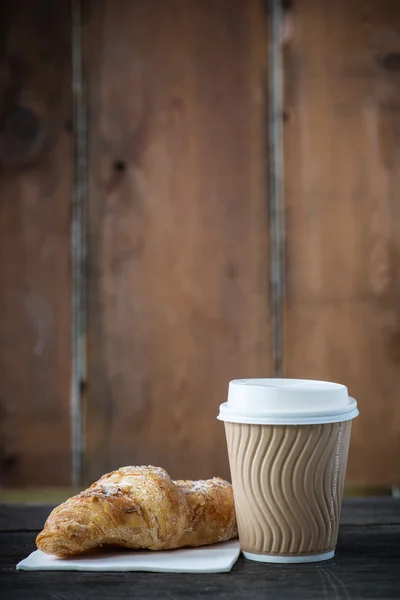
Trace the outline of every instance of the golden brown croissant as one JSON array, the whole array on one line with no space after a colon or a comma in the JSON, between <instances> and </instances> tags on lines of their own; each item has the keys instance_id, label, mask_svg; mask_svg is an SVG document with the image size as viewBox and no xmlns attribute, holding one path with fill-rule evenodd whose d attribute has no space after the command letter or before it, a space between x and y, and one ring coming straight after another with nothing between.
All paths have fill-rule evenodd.
<instances>
[{"instance_id":1,"label":"golden brown croissant","mask_svg":"<svg viewBox=\"0 0 400 600\"><path fill-rule=\"evenodd\" d=\"M69 556L102 546L121 546L126 548L160 550L189 546L199 546L227 540L237 536L237 529L231 484L219 478L203 481L172 481L167 472L160 468L149 466L145 467L125 467L103 476L89 488L55 508L47 519L43 530L37 537L37 547L46 553L61 556Z\"/></svg>"}]
</instances>

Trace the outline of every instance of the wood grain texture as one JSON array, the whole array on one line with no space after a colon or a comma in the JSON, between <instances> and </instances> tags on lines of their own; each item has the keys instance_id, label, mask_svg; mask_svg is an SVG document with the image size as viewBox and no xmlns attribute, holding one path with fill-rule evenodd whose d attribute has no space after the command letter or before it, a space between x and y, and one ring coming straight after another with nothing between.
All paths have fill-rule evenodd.
<instances>
[{"instance_id":1,"label":"wood grain texture","mask_svg":"<svg viewBox=\"0 0 400 600\"><path fill-rule=\"evenodd\" d=\"M0 503L0 532L31 531L39 531L43 529L45 522L51 511L55 508L55 504L6 504Z\"/></svg>"},{"instance_id":2,"label":"wood grain texture","mask_svg":"<svg viewBox=\"0 0 400 600\"><path fill-rule=\"evenodd\" d=\"M103 472L125 464L161 464L174 477L200 478L215 475L229 477L224 431L216 418L219 403L225 400L230 378L273 374L269 301L268 216L266 170L265 90L268 49L266 17L258 0L137 0L98 0L86 3L85 28L89 126L88 349L89 386L85 417L86 429L85 480L94 480Z\"/></svg>"},{"instance_id":3,"label":"wood grain texture","mask_svg":"<svg viewBox=\"0 0 400 600\"><path fill-rule=\"evenodd\" d=\"M283 600L304 598L319 600L323 598L327 600L398 599L400 595L400 578L398 566L400 558L400 524L385 525L378 520L373 526L360 518L355 525L341 525L335 558L324 563L291 565L257 563L240 557L230 573L201 575L195 574L152 573L18 572L14 569L16 564L35 549L36 532L16 530L0 533L0 584L3 600L58 598L65 600L78 598L121 599L132 597L143 600L158 599L164 597L187 600L208 598L242 600L248 600L251 587L251 599L262 600L266 598ZM18 510L9 516L12 525L20 515ZM347 519L348 504L344 503L342 516ZM380 515L380 500L376 500L377 515ZM29 522L29 515L22 522ZM28 515L32 508L26 507Z\"/></svg>"},{"instance_id":4,"label":"wood grain texture","mask_svg":"<svg viewBox=\"0 0 400 600\"><path fill-rule=\"evenodd\" d=\"M68 1L34 0L28 1L15 0L1 3L0 14L0 325L0 486L70 484L70 451L69 406L71 359L71 345L70 210L72 178L72 142L70 133L71 117L70 13Z\"/></svg>"},{"instance_id":5,"label":"wood grain texture","mask_svg":"<svg viewBox=\"0 0 400 600\"><path fill-rule=\"evenodd\" d=\"M354 423L348 470L348 483L387 484L400 481L400 226L400 102L400 4L394 0L340 1L303 0L294 3L291 12L286 15L284 55L285 79L285 133L286 295L284 315L284 376L326 379L345 383L359 403L360 415Z\"/></svg>"}]
</instances>

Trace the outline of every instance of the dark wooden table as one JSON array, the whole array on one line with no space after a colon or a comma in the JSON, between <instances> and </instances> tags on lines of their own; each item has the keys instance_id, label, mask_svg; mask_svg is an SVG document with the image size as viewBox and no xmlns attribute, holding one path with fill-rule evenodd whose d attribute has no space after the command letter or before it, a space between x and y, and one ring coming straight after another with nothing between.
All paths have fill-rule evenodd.
<instances>
[{"instance_id":1,"label":"dark wooden table","mask_svg":"<svg viewBox=\"0 0 400 600\"><path fill-rule=\"evenodd\" d=\"M400 500L383 498L345 501L342 514L342 522L336 557L330 561L317 564L293 565L270 565L248 561L241 557L230 574L206 574L108 573L101 574L68 572L24 572L15 570L15 564L35 549L34 539L51 507L30 505L0 505L0 596L2 600L34 599L75 600L83 599L104 600L124 598L182 600L186 599L217 598L229 600L288 599L348 600L370 598L379 599L400 598Z\"/></svg>"}]
</instances>

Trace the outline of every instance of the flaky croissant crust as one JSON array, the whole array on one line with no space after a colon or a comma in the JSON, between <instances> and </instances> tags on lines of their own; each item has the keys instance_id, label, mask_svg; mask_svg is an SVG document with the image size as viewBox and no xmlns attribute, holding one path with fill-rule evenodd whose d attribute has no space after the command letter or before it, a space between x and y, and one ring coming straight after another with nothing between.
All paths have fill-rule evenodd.
<instances>
[{"instance_id":1,"label":"flaky croissant crust","mask_svg":"<svg viewBox=\"0 0 400 600\"><path fill-rule=\"evenodd\" d=\"M237 536L237 529L231 484L219 478L202 481L173 481L165 470L158 467L136 467L128 466L103 476L88 489L73 497L54 509L46 521L43 531L37 537L37 547L47 553L66 557L104 546L117 546L134 549L164 550L188 546L194 547L228 540Z\"/></svg>"}]
</instances>

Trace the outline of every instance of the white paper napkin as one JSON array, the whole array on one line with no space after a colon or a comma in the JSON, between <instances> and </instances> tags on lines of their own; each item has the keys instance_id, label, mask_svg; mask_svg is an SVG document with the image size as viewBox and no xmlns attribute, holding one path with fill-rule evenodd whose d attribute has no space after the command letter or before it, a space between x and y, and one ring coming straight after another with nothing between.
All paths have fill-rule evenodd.
<instances>
[{"instance_id":1,"label":"white paper napkin","mask_svg":"<svg viewBox=\"0 0 400 600\"><path fill-rule=\"evenodd\" d=\"M227 542L196 548L182 549L156 552L146 551L125 551L121 552L117 550L107 553L88 555L80 557L65 559L43 553L39 550L34 551L25 559L18 563L17 570L23 570L92 571L141 571L187 573L210 573L229 572L237 560L240 552L239 540L232 540Z\"/></svg>"}]
</instances>

